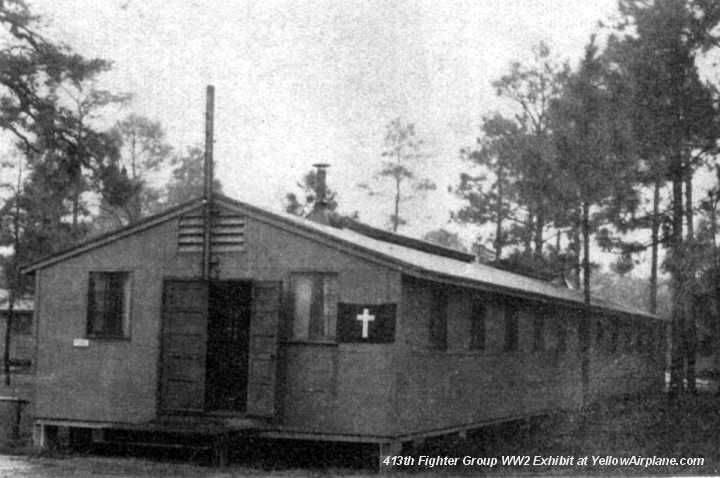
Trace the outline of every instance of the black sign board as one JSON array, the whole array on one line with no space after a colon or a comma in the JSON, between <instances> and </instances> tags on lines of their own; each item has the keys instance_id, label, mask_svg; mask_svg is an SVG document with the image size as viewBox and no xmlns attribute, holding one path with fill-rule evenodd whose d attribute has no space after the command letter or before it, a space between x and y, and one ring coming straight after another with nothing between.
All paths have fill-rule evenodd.
<instances>
[{"instance_id":1,"label":"black sign board","mask_svg":"<svg viewBox=\"0 0 720 478\"><path fill-rule=\"evenodd\" d=\"M366 305L362 304L338 303L337 338L339 342L382 343L394 343L395 335L396 310L398 306L394 303Z\"/></svg>"}]
</instances>

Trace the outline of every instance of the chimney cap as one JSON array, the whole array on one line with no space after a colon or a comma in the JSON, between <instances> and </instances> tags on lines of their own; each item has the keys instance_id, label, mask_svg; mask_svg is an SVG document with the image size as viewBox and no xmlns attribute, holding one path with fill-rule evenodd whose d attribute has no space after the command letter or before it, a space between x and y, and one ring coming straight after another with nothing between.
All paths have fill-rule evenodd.
<instances>
[{"instance_id":1,"label":"chimney cap","mask_svg":"<svg viewBox=\"0 0 720 478\"><path fill-rule=\"evenodd\" d=\"M330 167L330 164L326 163L316 163L312 165L312 166L319 169L324 169Z\"/></svg>"}]
</instances>

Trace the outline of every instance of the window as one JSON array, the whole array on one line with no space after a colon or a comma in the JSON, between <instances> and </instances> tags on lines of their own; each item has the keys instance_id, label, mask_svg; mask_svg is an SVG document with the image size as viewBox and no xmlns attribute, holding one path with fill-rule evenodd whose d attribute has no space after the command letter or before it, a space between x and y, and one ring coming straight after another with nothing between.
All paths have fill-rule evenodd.
<instances>
[{"instance_id":1,"label":"window","mask_svg":"<svg viewBox=\"0 0 720 478\"><path fill-rule=\"evenodd\" d=\"M11 332L15 335L32 335L33 332L32 325L33 314L25 312L15 312L13 319L11 323Z\"/></svg>"},{"instance_id":2,"label":"window","mask_svg":"<svg viewBox=\"0 0 720 478\"><path fill-rule=\"evenodd\" d=\"M545 349L544 326L544 310L541 308L535 312L534 319L534 330L533 351L542 351Z\"/></svg>"},{"instance_id":3,"label":"window","mask_svg":"<svg viewBox=\"0 0 720 478\"><path fill-rule=\"evenodd\" d=\"M294 310L294 315L292 335L293 339L306 340L334 340L336 331L337 299L337 279L335 274L321 273L298 273L292 275L292 287Z\"/></svg>"},{"instance_id":4,"label":"window","mask_svg":"<svg viewBox=\"0 0 720 478\"><path fill-rule=\"evenodd\" d=\"M655 338L653 332L652 326L647 324L644 328L644 333L646 336L646 342L644 352L650 354L655 350Z\"/></svg>"},{"instance_id":5,"label":"window","mask_svg":"<svg viewBox=\"0 0 720 478\"><path fill-rule=\"evenodd\" d=\"M646 333L644 325L638 322L634 327L636 335L636 344L635 351L638 353L644 353L646 345L645 336Z\"/></svg>"},{"instance_id":6,"label":"window","mask_svg":"<svg viewBox=\"0 0 720 478\"><path fill-rule=\"evenodd\" d=\"M610 342L609 349L610 353L616 353L618 349L619 331L619 322L617 318L611 318L611 329Z\"/></svg>"},{"instance_id":7,"label":"window","mask_svg":"<svg viewBox=\"0 0 720 478\"><path fill-rule=\"evenodd\" d=\"M486 318L487 310L485 304L480 299L476 298L472 300L471 313L471 324L469 350L485 350L486 322Z\"/></svg>"},{"instance_id":8,"label":"window","mask_svg":"<svg viewBox=\"0 0 720 478\"><path fill-rule=\"evenodd\" d=\"M505 310L505 334L504 351L514 351L518 350L519 340L518 336L519 318L519 310L514 306L507 306Z\"/></svg>"},{"instance_id":9,"label":"window","mask_svg":"<svg viewBox=\"0 0 720 478\"><path fill-rule=\"evenodd\" d=\"M87 319L87 334L90 336L112 338L122 338L128 336L130 301L130 274L126 272L90 272L89 279Z\"/></svg>"},{"instance_id":10,"label":"window","mask_svg":"<svg viewBox=\"0 0 720 478\"><path fill-rule=\"evenodd\" d=\"M633 350L633 343L634 341L633 336L633 332L631 324L626 322L623 326L624 345L623 352L627 353L631 353Z\"/></svg>"},{"instance_id":11,"label":"window","mask_svg":"<svg viewBox=\"0 0 720 478\"><path fill-rule=\"evenodd\" d=\"M433 293L433 301L430 313L429 333L430 347L437 350L447 350L447 313L448 297L446 291L438 290Z\"/></svg>"},{"instance_id":12,"label":"window","mask_svg":"<svg viewBox=\"0 0 720 478\"><path fill-rule=\"evenodd\" d=\"M603 344L604 332L604 325L601 319L596 320L596 340L595 340L597 348L598 351L602 349Z\"/></svg>"},{"instance_id":13,"label":"window","mask_svg":"<svg viewBox=\"0 0 720 478\"><path fill-rule=\"evenodd\" d=\"M557 330L557 349L558 353L564 353L567 349L567 337L568 333L567 331L568 327L567 320L563 317L556 320Z\"/></svg>"}]
</instances>

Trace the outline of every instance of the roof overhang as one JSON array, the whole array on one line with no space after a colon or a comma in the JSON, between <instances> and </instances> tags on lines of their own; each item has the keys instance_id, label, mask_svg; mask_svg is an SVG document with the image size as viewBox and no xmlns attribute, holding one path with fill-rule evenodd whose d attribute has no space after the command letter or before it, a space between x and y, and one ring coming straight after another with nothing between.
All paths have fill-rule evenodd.
<instances>
[{"instance_id":1,"label":"roof overhang","mask_svg":"<svg viewBox=\"0 0 720 478\"><path fill-rule=\"evenodd\" d=\"M279 228L368 261L416 278L452 285L542 302L560 304L575 308L587 307L581 300L573 300L501 285L486 281L446 274L424 268L389 255L363 246L324 231L316 225L307 224L303 219L292 219L252 205L235 200L223 195L215 194L214 203L231 210L246 215L256 220ZM204 203L202 198L198 198L129 226L89 240L77 246L39 260L22 268L21 273L31 273L126 237L174 219L182 215L201 207ZM664 320L652 314L634 311L608 304L594 304L589 307L595 313L610 313L646 319Z\"/></svg>"}]
</instances>

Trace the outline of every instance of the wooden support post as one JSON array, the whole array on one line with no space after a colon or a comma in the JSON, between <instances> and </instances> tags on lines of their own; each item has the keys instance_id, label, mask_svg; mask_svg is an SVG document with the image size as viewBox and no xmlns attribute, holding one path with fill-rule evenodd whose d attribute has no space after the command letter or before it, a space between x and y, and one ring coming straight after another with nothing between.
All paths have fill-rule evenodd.
<instances>
[{"instance_id":1,"label":"wooden support post","mask_svg":"<svg viewBox=\"0 0 720 478\"><path fill-rule=\"evenodd\" d=\"M412 452L413 454L420 450L425 444L426 440L424 437L415 437L409 444L409 448Z\"/></svg>"},{"instance_id":2,"label":"wooden support post","mask_svg":"<svg viewBox=\"0 0 720 478\"><path fill-rule=\"evenodd\" d=\"M94 443L101 443L105 441L105 430L101 428L94 428L91 432L91 442Z\"/></svg>"},{"instance_id":3,"label":"wooden support post","mask_svg":"<svg viewBox=\"0 0 720 478\"><path fill-rule=\"evenodd\" d=\"M56 449L58 440L58 426L48 425L35 423L33 427L33 446L36 451L44 451Z\"/></svg>"},{"instance_id":4,"label":"wooden support post","mask_svg":"<svg viewBox=\"0 0 720 478\"><path fill-rule=\"evenodd\" d=\"M33 445L34 450L41 451L45 448L47 439L46 441L45 429L43 425L39 424L34 424L33 427L32 437Z\"/></svg>"},{"instance_id":5,"label":"wooden support post","mask_svg":"<svg viewBox=\"0 0 720 478\"><path fill-rule=\"evenodd\" d=\"M389 471L392 469L392 464L388 465L384 463L387 457L395 456L400 454L402 450L402 442L398 441L379 443L378 450L378 471L381 473Z\"/></svg>"},{"instance_id":6,"label":"wooden support post","mask_svg":"<svg viewBox=\"0 0 720 478\"><path fill-rule=\"evenodd\" d=\"M212 450L213 454L213 466L220 467L224 467L228 465L229 461L229 436L227 433L223 433L215 437Z\"/></svg>"}]
</instances>

